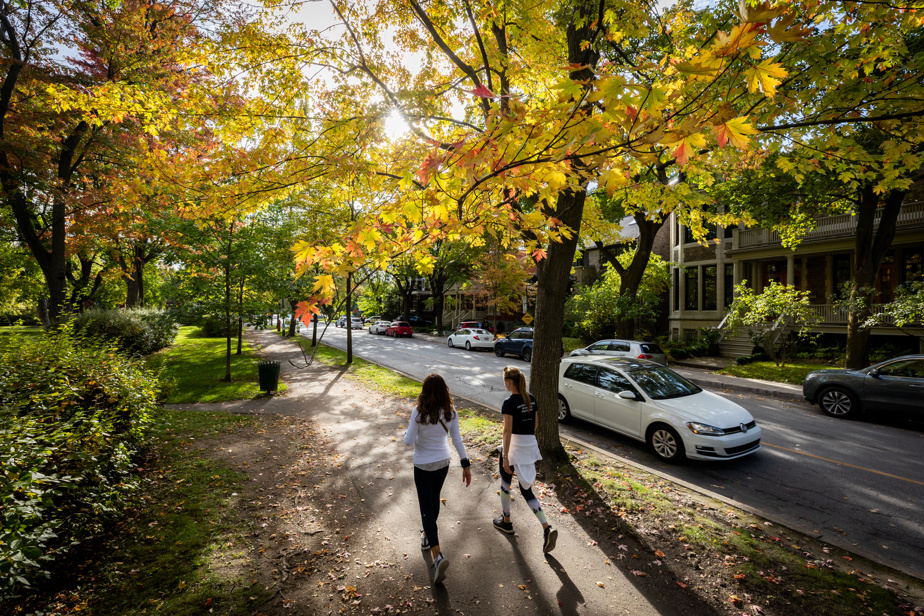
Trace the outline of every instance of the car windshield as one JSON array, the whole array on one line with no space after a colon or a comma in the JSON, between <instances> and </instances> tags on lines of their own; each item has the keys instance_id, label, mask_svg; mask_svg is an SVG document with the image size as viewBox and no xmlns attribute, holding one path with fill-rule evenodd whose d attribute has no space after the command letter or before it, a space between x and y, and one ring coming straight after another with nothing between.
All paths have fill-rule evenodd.
<instances>
[{"instance_id":1,"label":"car windshield","mask_svg":"<svg viewBox=\"0 0 924 616\"><path fill-rule=\"evenodd\" d=\"M643 343L640 345L642 352L650 354L664 354L661 348L657 344L649 343Z\"/></svg>"},{"instance_id":2,"label":"car windshield","mask_svg":"<svg viewBox=\"0 0 924 616\"><path fill-rule=\"evenodd\" d=\"M699 393L703 390L670 369L651 367L646 367L631 370L630 375L646 394L652 399L659 400L682 397Z\"/></svg>"}]
</instances>

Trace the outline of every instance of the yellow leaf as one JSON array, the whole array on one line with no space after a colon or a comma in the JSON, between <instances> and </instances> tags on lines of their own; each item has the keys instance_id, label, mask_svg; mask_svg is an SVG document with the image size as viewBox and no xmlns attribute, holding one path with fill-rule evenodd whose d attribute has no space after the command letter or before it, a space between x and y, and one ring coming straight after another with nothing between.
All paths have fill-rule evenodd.
<instances>
[{"instance_id":1,"label":"yellow leaf","mask_svg":"<svg viewBox=\"0 0 924 616\"><path fill-rule=\"evenodd\" d=\"M757 130L747 123L747 118L742 116L728 121L722 124L714 126L719 145L723 147L728 143L740 149L746 149L750 141L746 135L750 135L757 134Z\"/></svg>"},{"instance_id":2,"label":"yellow leaf","mask_svg":"<svg viewBox=\"0 0 924 616\"><path fill-rule=\"evenodd\" d=\"M335 286L332 275L320 275L316 277L313 289L316 292L320 291L323 295L333 295Z\"/></svg>"},{"instance_id":3,"label":"yellow leaf","mask_svg":"<svg viewBox=\"0 0 924 616\"><path fill-rule=\"evenodd\" d=\"M543 179L543 182L547 184L552 191L558 191L566 184L567 180L566 176L561 171L553 170L547 173Z\"/></svg>"},{"instance_id":4,"label":"yellow leaf","mask_svg":"<svg viewBox=\"0 0 924 616\"><path fill-rule=\"evenodd\" d=\"M622 172L618 170L605 170L600 173L600 182L608 194L611 195L618 189L627 185L628 184L628 180Z\"/></svg>"},{"instance_id":5,"label":"yellow leaf","mask_svg":"<svg viewBox=\"0 0 924 616\"><path fill-rule=\"evenodd\" d=\"M745 75L748 80L749 91L753 93L759 90L770 98L774 98L776 91L776 87L789 73L780 65L775 63L770 60L765 61L754 67L745 71Z\"/></svg>"},{"instance_id":6,"label":"yellow leaf","mask_svg":"<svg viewBox=\"0 0 924 616\"><path fill-rule=\"evenodd\" d=\"M767 31L772 40L777 43L791 42L795 42L803 40L811 33L811 27L795 28L789 29L795 19L795 13L790 14L782 17L772 26Z\"/></svg>"},{"instance_id":7,"label":"yellow leaf","mask_svg":"<svg viewBox=\"0 0 924 616\"><path fill-rule=\"evenodd\" d=\"M748 6L747 0L739 0L739 13L743 21L751 23L765 23L776 17L782 13L782 8L778 7L774 8L768 1L754 6Z\"/></svg>"}]
</instances>

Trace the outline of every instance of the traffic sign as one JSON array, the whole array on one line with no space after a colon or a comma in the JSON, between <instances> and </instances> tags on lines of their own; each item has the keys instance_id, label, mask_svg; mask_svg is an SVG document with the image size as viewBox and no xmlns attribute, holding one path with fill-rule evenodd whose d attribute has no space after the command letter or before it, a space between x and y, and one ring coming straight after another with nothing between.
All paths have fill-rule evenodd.
<instances>
[{"instance_id":1,"label":"traffic sign","mask_svg":"<svg viewBox=\"0 0 924 616\"><path fill-rule=\"evenodd\" d=\"M534 319L533 318L530 314L526 313L527 314L524 314L521 320L527 325L530 325Z\"/></svg>"}]
</instances>

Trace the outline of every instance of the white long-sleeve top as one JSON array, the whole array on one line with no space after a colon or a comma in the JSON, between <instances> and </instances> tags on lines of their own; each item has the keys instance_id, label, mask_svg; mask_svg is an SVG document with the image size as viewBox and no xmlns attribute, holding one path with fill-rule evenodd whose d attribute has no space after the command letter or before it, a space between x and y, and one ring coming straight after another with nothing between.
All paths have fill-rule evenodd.
<instances>
[{"instance_id":1,"label":"white long-sleeve top","mask_svg":"<svg viewBox=\"0 0 924 616\"><path fill-rule=\"evenodd\" d=\"M467 458L466 452L460 431L457 414L453 413L453 418L449 421L443 419L446 429L439 423L435 424L423 423L418 422L419 413L416 407L411 414L408 428L404 437L405 445L414 446L414 455L413 460L415 465L432 463L450 459L451 453L448 442L450 437L460 459ZM439 416L443 418L442 409Z\"/></svg>"}]
</instances>

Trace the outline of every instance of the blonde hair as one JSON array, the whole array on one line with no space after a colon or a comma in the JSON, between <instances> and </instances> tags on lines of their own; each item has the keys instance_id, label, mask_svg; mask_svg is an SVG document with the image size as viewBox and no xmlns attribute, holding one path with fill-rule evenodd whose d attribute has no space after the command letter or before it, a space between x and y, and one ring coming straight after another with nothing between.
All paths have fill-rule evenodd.
<instances>
[{"instance_id":1,"label":"blonde hair","mask_svg":"<svg viewBox=\"0 0 924 616\"><path fill-rule=\"evenodd\" d=\"M529 395L527 381L525 375L516 367L509 366L504 368L504 380L513 382L513 383L524 401L527 407L531 406L532 401Z\"/></svg>"}]
</instances>

